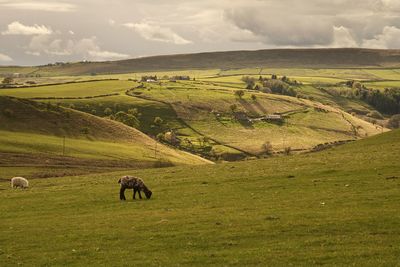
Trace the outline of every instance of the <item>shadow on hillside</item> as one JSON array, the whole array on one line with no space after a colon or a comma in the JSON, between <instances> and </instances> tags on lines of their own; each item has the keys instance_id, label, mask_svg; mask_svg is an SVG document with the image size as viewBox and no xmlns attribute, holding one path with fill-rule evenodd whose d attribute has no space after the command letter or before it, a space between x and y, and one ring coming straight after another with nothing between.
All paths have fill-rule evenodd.
<instances>
[{"instance_id":1,"label":"shadow on hillside","mask_svg":"<svg viewBox=\"0 0 400 267\"><path fill-rule=\"evenodd\" d=\"M242 126L247 129L254 129L254 127L250 121L248 120L237 120L241 125Z\"/></svg>"},{"instance_id":2,"label":"shadow on hillside","mask_svg":"<svg viewBox=\"0 0 400 267\"><path fill-rule=\"evenodd\" d=\"M258 109L259 110L264 114L268 114L268 111L264 108L265 107L258 102L254 102L256 103L254 104Z\"/></svg>"},{"instance_id":3,"label":"shadow on hillside","mask_svg":"<svg viewBox=\"0 0 400 267\"><path fill-rule=\"evenodd\" d=\"M247 111L253 115L257 115L258 113L256 109L254 108L253 104L248 102L248 101L244 99L240 99L238 100L239 102L246 110Z\"/></svg>"}]
</instances>

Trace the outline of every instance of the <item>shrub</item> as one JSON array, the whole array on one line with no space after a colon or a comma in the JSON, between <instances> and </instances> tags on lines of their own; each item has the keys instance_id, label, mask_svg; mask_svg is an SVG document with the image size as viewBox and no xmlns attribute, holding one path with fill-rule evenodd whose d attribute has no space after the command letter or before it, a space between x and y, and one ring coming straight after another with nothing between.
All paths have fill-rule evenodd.
<instances>
[{"instance_id":1,"label":"shrub","mask_svg":"<svg viewBox=\"0 0 400 267\"><path fill-rule=\"evenodd\" d=\"M270 142L266 142L262 145L263 153L264 153L268 155L271 155L273 151L273 148L271 143Z\"/></svg>"},{"instance_id":2,"label":"shrub","mask_svg":"<svg viewBox=\"0 0 400 267\"><path fill-rule=\"evenodd\" d=\"M393 128L391 129L395 129L400 128L400 114L396 114L394 115L389 119L388 123L388 127Z\"/></svg>"},{"instance_id":3,"label":"shrub","mask_svg":"<svg viewBox=\"0 0 400 267\"><path fill-rule=\"evenodd\" d=\"M159 117L155 117L154 122L155 125L157 126L161 126L163 124L163 120Z\"/></svg>"},{"instance_id":4,"label":"shrub","mask_svg":"<svg viewBox=\"0 0 400 267\"><path fill-rule=\"evenodd\" d=\"M242 82L243 80L246 84L246 89L253 89L253 88L255 84L255 79L252 77L247 76L243 76L242 78Z\"/></svg>"},{"instance_id":5,"label":"shrub","mask_svg":"<svg viewBox=\"0 0 400 267\"><path fill-rule=\"evenodd\" d=\"M138 110L137 108L132 108L134 109L128 109L128 114L130 114L136 117L142 116L141 115Z\"/></svg>"},{"instance_id":6,"label":"shrub","mask_svg":"<svg viewBox=\"0 0 400 267\"><path fill-rule=\"evenodd\" d=\"M233 114L237 109L237 105L236 104L232 104L231 106L230 104L230 109Z\"/></svg>"},{"instance_id":7,"label":"shrub","mask_svg":"<svg viewBox=\"0 0 400 267\"><path fill-rule=\"evenodd\" d=\"M235 95L241 99L244 95L246 93L242 90L237 90L236 92L235 90Z\"/></svg>"},{"instance_id":8,"label":"shrub","mask_svg":"<svg viewBox=\"0 0 400 267\"><path fill-rule=\"evenodd\" d=\"M104 114L108 116L112 114L112 112L111 108L106 107L108 108L104 109Z\"/></svg>"},{"instance_id":9,"label":"shrub","mask_svg":"<svg viewBox=\"0 0 400 267\"><path fill-rule=\"evenodd\" d=\"M255 102L257 100L257 96L253 94L251 95L251 99Z\"/></svg>"},{"instance_id":10,"label":"shrub","mask_svg":"<svg viewBox=\"0 0 400 267\"><path fill-rule=\"evenodd\" d=\"M159 141L163 141L164 139L164 134L162 133L158 133L156 137L157 140Z\"/></svg>"},{"instance_id":11,"label":"shrub","mask_svg":"<svg viewBox=\"0 0 400 267\"><path fill-rule=\"evenodd\" d=\"M368 113L367 116L368 116L375 119L384 119L384 118L381 113L380 113L377 111L372 111Z\"/></svg>"},{"instance_id":12,"label":"shrub","mask_svg":"<svg viewBox=\"0 0 400 267\"><path fill-rule=\"evenodd\" d=\"M359 82L353 82L352 87L355 89L362 89L362 84Z\"/></svg>"}]
</instances>

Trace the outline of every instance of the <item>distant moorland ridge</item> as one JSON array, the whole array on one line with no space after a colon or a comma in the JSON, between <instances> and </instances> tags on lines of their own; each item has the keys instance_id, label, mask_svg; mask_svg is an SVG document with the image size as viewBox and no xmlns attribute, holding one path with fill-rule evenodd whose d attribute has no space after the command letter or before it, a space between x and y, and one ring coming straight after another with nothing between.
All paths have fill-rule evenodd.
<instances>
[{"instance_id":1,"label":"distant moorland ridge","mask_svg":"<svg viewBox=\"0 0 400 267\"><path fill-rule=\"evenodd\" d=\"M117 61L97 62L84 62L64 64L59 64L42 66L35 68L35 73L41 73L49 75L71 75L117 73L122 73L143 71L147 71L201 69L225 69L254 67L299 68L348 68L369 67L373 68L392 67L400 67L400 50L384 50L352 48L336 48L334 49L276 49L249 51L239 51L211 52L188 54L166 55L138 58ZM0 68L1 73L5 70Z\"/></svg>"}]
</instances>

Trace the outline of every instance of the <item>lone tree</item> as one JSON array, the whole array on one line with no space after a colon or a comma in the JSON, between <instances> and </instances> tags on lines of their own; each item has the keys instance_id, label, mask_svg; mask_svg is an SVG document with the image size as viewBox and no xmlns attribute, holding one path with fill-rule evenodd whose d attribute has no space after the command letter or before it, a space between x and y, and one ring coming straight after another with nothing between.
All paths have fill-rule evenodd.
<instances>
[{"instance_id":1,"label":"lone tree","mask_svg":"<svg viewBox=\"0 0 400 267\"><path fill-rule=\"evenodd\" d=\"M163 124L163 120L159 117L155 117L154 122L155 125L157 126L161 126Z\"/></svg>"},{"instance_id":2,"label":"lone tree","mask_svg":"<svg viewBox=\"0 0 400 267\"><path fill-rule=\"evenodd\" d=\"M237 105L236 104L232 104L231 106L230 104L230 109L232 113L236 112L237 110Z\"/></svg>"},{"instance_id":3,"label":"lone tree","mask_svg":"<svg viewBox=\"0 0 400 267\"><path fill-rule=\"evenodd\" d=\"M242 78L242 82L243 80L246 84L246 89L251 89L249 90L253 89L253 88L255 84L255 79L252 77L247 76L243 76Z\"/></svg>"},{"instance_id":4,"label":"lone tree","mask_svg":"<svg viewBox=\"0 0 400 267\"><path fill-rule=\"evenodd\" d=\"M237 90L236 92L235 90L235 95L241 99L244 95L246 93L242 90Z\"/></svg>"}]
</instances>

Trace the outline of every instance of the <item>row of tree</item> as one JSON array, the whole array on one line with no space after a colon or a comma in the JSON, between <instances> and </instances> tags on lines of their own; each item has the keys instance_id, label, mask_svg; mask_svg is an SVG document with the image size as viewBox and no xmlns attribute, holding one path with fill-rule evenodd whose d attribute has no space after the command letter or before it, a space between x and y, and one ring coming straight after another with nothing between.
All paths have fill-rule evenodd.
<instances>
[{"instance_id":1,"label":"row of tree","mask_svg":"<svg viewBox=\"0 0 400 267\"><path fill-rule=\"evenodd\" d=\"M298 82L294 80L290 80L287 76L282 76L279 80L277 75L272 74L270 78L260 76L258 80L253 77L247 76L243 76L242 79L246 84L246 89L251 90L256 90L268 93L278 94L282 95L295 96L297 95L296 91L290 85L298 85Z\"/></svg>"},{"instance_id":2,"label":"row of tree","mask_svg":"<svg viewBox=\"0 0 400 267\"><path fill-rule=\"evenodd\" d=\"M383 113L391 115L400 113L400 88L387 88L383 90L371 89L366 87L358 82L353 81L349 81L345 84L350 88L349 91L340 90L340 94L348 98L352 98L359 99L367 103L372 106L379 111Z\"/></svg>"}]
</instances>

